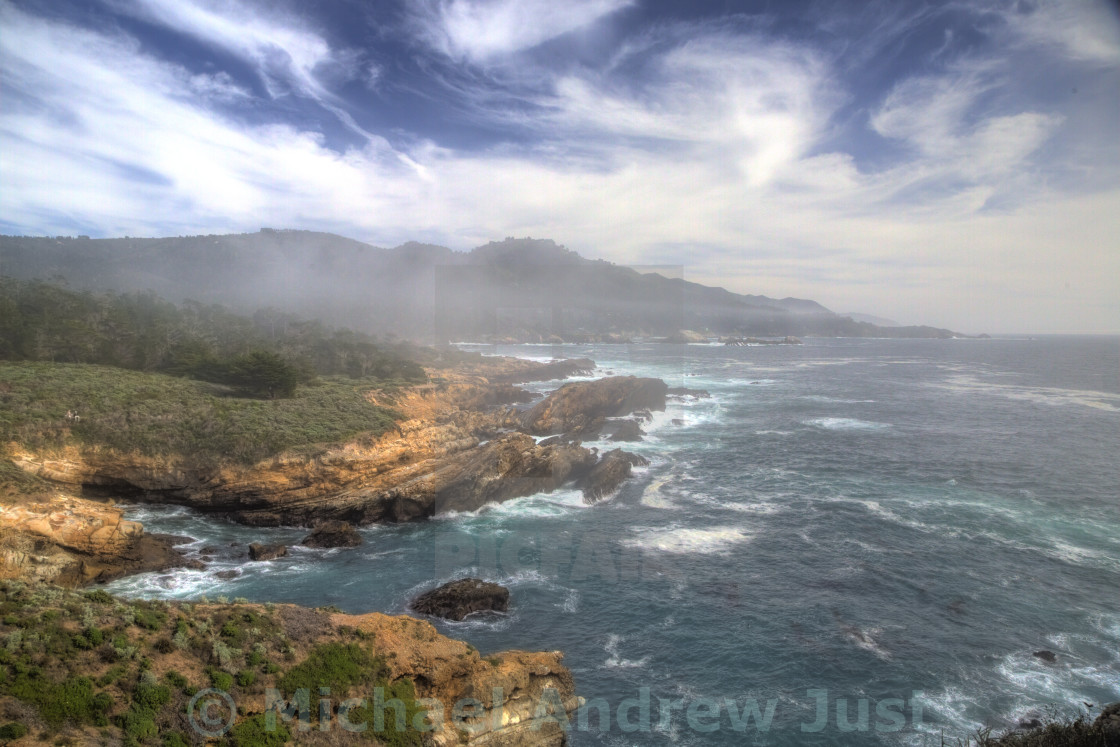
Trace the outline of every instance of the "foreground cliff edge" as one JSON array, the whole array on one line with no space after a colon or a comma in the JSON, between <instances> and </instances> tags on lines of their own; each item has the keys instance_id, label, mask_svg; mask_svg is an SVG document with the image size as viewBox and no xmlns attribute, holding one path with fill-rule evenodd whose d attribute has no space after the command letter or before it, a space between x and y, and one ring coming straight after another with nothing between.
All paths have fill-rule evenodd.
<instances>
[{"instance_id":1,"label":"foreground cliff edge","mask_svg":"<svg viewBox=\"0 0 1120 747\"><path fill-rule=\"evenodd\" d=\"M292 605L124 601L100 591L80 593L48 585L11 580L0 582L0 718L1 733L22 743L102 744L106 743L184 745L223 739L234 745L277 745L289 742L333 744L358 740L388 745L461 744L550 747L567 743L564 728L580 704L560 652L502 652L484 657L468 644L446 638L425 621L379 614L347 615L328 609L308 609Z\"/></svg>"}]
</instances>

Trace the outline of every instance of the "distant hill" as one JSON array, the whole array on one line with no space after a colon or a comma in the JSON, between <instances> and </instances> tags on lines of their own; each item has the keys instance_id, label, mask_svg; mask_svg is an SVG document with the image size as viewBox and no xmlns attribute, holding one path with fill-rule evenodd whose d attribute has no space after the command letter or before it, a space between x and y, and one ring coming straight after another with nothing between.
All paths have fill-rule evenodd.
<instances>
[{"instance_id":1,"label":"distant hill","mask_svg":"<svg viewBox=\"0 0 1120 747\"><path fill-rule=\"evenodd\" d=\"M883 328L836 314L812 300L746 295L583 257L549 240L507 239L464 252L412 242L388 250L328 233L264 229L252 234L117 239L0 237L0 275L63 281L81 290L150 291L173 301L192 300L250 310L269 307L376 334L389 333L424 341L504 339L529 340L565 339L570 341L662 336L690 329L714 335L952 337L951 331L926 327Z\"/></svg>"},{"instance_id":2,"label":"distant hill","mask_svg":"<svg viewBox=\"0 0 1120 747\"><path fill-rule=\"evenodd\" d=\"M863 322L884 327L897 327L904 326L900 323L890 319L869 314L853 312L847 312L840 315L846 316L858 322Z\"/></svg>"}]
</instances>

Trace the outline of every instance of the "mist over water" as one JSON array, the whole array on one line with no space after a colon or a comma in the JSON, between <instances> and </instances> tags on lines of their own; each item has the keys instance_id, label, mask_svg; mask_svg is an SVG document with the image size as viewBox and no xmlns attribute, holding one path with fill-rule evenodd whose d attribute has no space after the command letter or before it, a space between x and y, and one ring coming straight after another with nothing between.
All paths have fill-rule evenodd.
<instances>
[{"instance_id":1,"label":"mist over water","mask_svg":"<svg viewBox=\"0 0 1120 747\"><path fill-rule=\"evenodd\" d=\"M581 696L610 706L610 730L593 709L585 729L574 723L571 744L937 744L941 732L954 738L980 726L1006 727L1044 713L1048 703L1069 714L1082 701L1098 704L1120 700L1120 470L1114 451L1120 440L1120 342L1115 338L1046 338L1034 340L807 340L805 346L471 346L479 351L528 357L589 356L607 373L659 376L671 385L707 389L711 399L675 399L630 449L652 460L610 500L588 507L576 491L557 491L417 524L362 528L366 544L356 549L314 550L293 546L287 558L252 564L241 558L249 541L297 543L305 530L248 528L175 508L136 507L129 513L151 530L191 535L215 562L206 570L147 574L117 581L110 592L187 600L202 594L339 607L348 612L405 613L410 597L453 578L477 574L511 588L509 614L434 624L486 652L513 648L563 650ZM775 708L768 730L736 731L727 700L742 708L751 698ZM716 731L700 732L688 721L687 707L707 697L723 704ZM626 699L641 701L645 687L653 704L647 732L637 706L622 714ZM830 710L823 729L809 732L821 690ZM869 701L868 730L858 727L859 700ZM892 699L902 728L876 709ZM855 731L841 731L836 721L840 701ZM667 718L658 700L681 702ZM1052 664L1032 654L1043 649L1057 655ZM560 382L530 384L542 394Z\"/></svg>"}]
</instances>

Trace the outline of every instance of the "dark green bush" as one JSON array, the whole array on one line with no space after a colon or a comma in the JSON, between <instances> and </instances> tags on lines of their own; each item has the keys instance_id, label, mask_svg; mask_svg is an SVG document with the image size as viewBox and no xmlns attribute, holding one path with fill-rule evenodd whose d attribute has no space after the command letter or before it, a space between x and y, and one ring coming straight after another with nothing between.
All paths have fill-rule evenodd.
<instances>
[{"instance_id":1,"label":"dark green bush","mask_svg":"<svg viewBox=\"0 0 1120 747\"><path fill-rule=\"evenodd\" d=\"M189 683L186 677L177 672L172 670L167 672L165 675L166 680L175 688L182 690L188 687Z\"/></svg>"},{"instance_id":2,"label":"dark green bush","mask_svg":"<svg viewBox=\"0 0 1120 747\"><path fill-rule=\"evenodd\" d=\"M86 598L93 602L100 604L110 604L114 601L112 596L107 592L101 589L97 589L86 593Z\"/></svg>"},{"instance_id":3,"label":"dark green bush","mask_svg":"<svg viewBox=\"0 0 1120 747\"><path fill-rule=\"evenodd\" d=\"M17 722L10 722L0 728L0 740L13 740L21 738L27 734L28 730L26 726Z\"/></svg>"},{"instance_id":4,"label":"dark green bush","mask_svg":"<svg viewBox=\"0 0 1120 747\"><path fill-rule=\"evenodd\" d=\"M305 660L280 677L279 684L283 693L292 693L301 688L306 688L316 694L319 687L328 687L337 692L342 692L355 685L372 683L387 673L383 663L357 644L328 643L317 646L310 652Z\"/></svg>"},{"instance_id":5,"label":"dark green bush","mask_svg":"<svg viewBox=\"0 0 1120 747\"><path fill-rule=\"evenodd\" d=\"M190 747L190 743L186 736L179 732L172 732L165 735L162 740L162 747Z\"/></svg>"},{"instance_id":6,"label":"dark green bush","mask_svg":"<svg viewBox=\"0 0 1120 747\"><path fill-rule=\"evenodd\" d=\"M283 747L290 739L290 735L286 727L277 720L276 729L271 731L267 728L264 715L258 715L251 718L242 720L233 727L230 734L230 741L233 747Z\"/></svg>"},{"instance_id":7,"label":"dark green bush","mask_svg":"<svg viewBox=\"0 0 1120 747\"><path fill-rule=\"evenodd\" d=\"M157 712L170 701L171 693L168 687L160 685L155 685L139 682L133 692L133 703L140 708Z\"/></svg>"},{"instance_id":8,"label":"dark green bush","mask_svg":"<svg viewBox=\"0 0 1120 747\"><path fill-rule=\"evenodd\" d=\"M214 688L222 691L227 692L232 688L233 682L233 676L226 672L220 670L214 667L208 667L207 673Z\"/></svg>"}]
</instances>

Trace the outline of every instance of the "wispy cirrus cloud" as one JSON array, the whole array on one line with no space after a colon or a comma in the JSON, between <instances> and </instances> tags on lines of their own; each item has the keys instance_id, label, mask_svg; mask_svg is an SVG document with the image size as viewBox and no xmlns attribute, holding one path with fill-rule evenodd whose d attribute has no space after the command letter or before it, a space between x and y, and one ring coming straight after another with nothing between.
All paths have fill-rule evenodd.
<instances>
[{"instance_id":1,"label":"wispy cirrus cloud","mask_svg":"<svg viewBox=\"0 0 1120 747\"><path fill-rule=\"evenodd\" d=\"M669 21L630 32L625 47L600 64L552 64L551 55L521 55L538 36L492 46L492 52L430 52L423 65L426 100L439 103L439 116L503 135L490 142L463 147L411 130L380 131L371 125L349 146L332 141L309 117L287 122L279 105L270 117L237 115L259 105L242 70L188 69L126 35L39 15L0 0L0 86L0 220L7 231L149 235L245 230L272 225L331 230L387 245L417 239L465 248L505 235L551 236L587 254L629 263L686 263L690 276L745 292L812 297L830 306L965 329L1026 329L1033 320L1077 320L1073 309L1095 309L1103 329L1120 329L1114 237L1120 229L1120 168L1099 101L1076 99L1079 109L1031 95L1017 67L1027 49L1040 67L1066 59L1049 41L1033 40L1014 25L1019 16L982 14L990 45L957 49L954 34L894 15L886 25L905 38L927 32L938 55L866 90L847 45L773 33L770 23ZM359 99L339 94L350 80L376 86L378 102L400 101L402 60L378 49L378 66L316 25L255 5L220 7L193 0L187 11L170 9L159 0L129 0L168 14L159 24L231 55L308 106L368 116ZM1101 62L1073 61L1103 91L1118 75ZM239 22L250 29L243 39L229 38ZM891 156L867 160L862 154L878 148Z\"/></svg>"},{"instance_id":2,"label":"wispy cirrus cloud","mask_svg":"<svg viewBox=\"0 0 1120 747\"><path fill-rule=\"evenodd\" d=\"M609 15L634 4L635 0L569 0L565 2L552 2L548 0L419 0L411 9L413 29L421 39L449 57L481 63L532 48L557 37L586 27Z\"/></svg>"},{"instance_id":3,"label":"wispy cirrus cloud","mask_svg":"<svg viewBox=\"0 0 1120 747\"><path fill-rule=\"evenodd\" d=\"M1006 20L1022 45L1047 48L1070 60L1097 65L1114 65L1120 62L1120 10L1115 3L1053 0L1040 0L1007 14Z\"/></svg>"},{"instance_id":4,"label":"wispy cirrus cloud","mask_svg":"<svg viewBox=\"0 0 1120 747\"><path fill-rule=\"evenodd\" d=\"M366 65L362 54L352 49L334 49L324 35L306 27L305 22L274 10L267 12L238 0L226 0L220 3L209 0L110 0L121 11L161 25L236 56L252 66L271 97L276 98L292 93L310 98L337 117L348 129L363 137L374 138L373 134L360 126L342 99L330 90L325 81L358 78Z\"/></svg>"}]
</instances>

